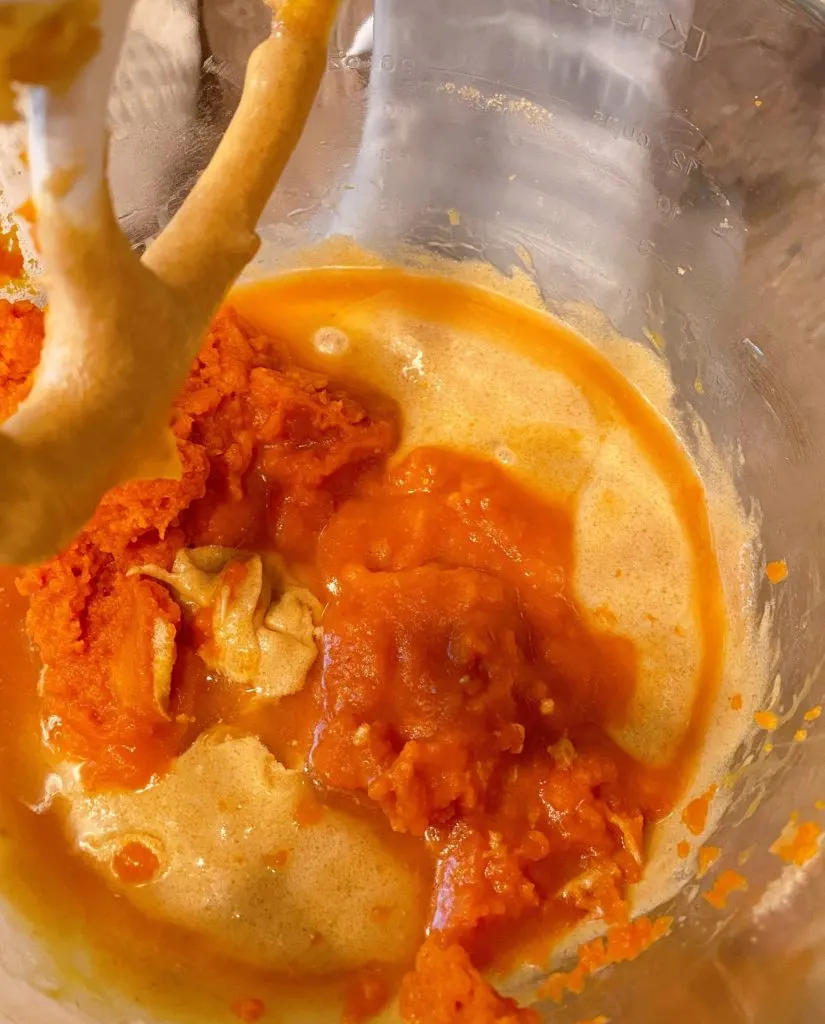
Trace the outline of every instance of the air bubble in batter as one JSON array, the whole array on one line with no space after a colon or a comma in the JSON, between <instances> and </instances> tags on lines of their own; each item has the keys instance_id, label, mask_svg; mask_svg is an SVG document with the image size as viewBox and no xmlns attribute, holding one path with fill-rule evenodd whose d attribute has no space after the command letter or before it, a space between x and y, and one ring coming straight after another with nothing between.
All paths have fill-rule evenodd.
<instances>
[{"instance_id":1,"label":"air bubble in batter","mask_svg":"<svg viewBox=\"0 0 825 1024\"><path fill-rule=\"evenodd\" d=\"M323 355L330 356L341 356L350 348L350 339L344 332L337 328L330 326L322 326L314 334L313 343L316 350Z\"/></svg>"}]
</instances>

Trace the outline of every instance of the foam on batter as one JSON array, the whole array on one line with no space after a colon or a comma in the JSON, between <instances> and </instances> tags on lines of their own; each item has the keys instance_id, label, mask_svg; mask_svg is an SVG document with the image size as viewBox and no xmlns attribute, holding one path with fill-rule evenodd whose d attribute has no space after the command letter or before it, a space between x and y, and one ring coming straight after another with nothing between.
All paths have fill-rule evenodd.
<instances>
[{"instance_id":1,"label":"foam on batter","mask_svg":"<svg viewBox=\"0 0 825 1024\"><path fill-rule=\"evenodd\" d=\"M176 923L210 939L217 948L247 963L287 972L324 973L376 963L408 962L422 938L426 897L418 877L362 818L334 807L300 824L300 806L311 786L302 772L284 769L256 737L231 737L218 733L201 736L163 779L143 791L89 796L72 792L68 826L75 840L109 881L147 915ZM156 876L144 885L125 884L113 868L117 853L132 842L152 850L159 864Z\"/></svg>"}]
</instances>

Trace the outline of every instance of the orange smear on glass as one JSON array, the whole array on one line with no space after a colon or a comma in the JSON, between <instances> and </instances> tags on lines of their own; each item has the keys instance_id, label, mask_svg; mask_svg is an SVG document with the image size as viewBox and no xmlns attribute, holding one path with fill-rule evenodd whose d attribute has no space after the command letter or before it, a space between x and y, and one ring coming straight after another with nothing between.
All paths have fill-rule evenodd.
<instances>
[{"instance_id":1,"label":"orange smear on glass","mask_svg":"<svg viewBox=\"0 0 825 1024\"><path fill-rule=\"evenodd\" d=\"M14 211L17 216L28 223L32 242L35 248L39 253L39 247L37 233L37 214L36 207L32 199L28 198Z\"/></svg>"},{"instance_id":2,"label":"orange smear on glass","mask_svg":"<svg viewBox=\"0 0 825 1024\"><path fill-rule=\"evenodd\" d=\"M782 582L788 577L788 566L784 560L768 562L766 569L766 575L769 581L773 584L777 584Z\"/></svg>"},{"instance_id":3,"label":"orange smear on glass","mask_svg":"<svg viewBox=\"0 0 825 1024\"><path fill-rule=\"evenodd\" d=\"M37 209L33 199L27 199L25 202L21 203L14 212L21 220L25 220L29 225L29 235L35 248L36 252L40 253L40 243L37 232Z\"/></svg>"},{"instance_id":4,"label":"orange smear on glass","mask_svg":"<svg viewBox=\"0 0 825 1024\"><path fill-rule=\"evenodd\" d=\"M677 843L676 849L678 857L683 860L687 859L690 855L691 847L690 842L683 840Z\"/></svg>"},{"instance_id":5,"label":"orange smear on glass","mask_svg":"<svg viewBox=\"0 0 825 1024\"><path fill-rule=\"evenodd\" d=\"M627 924L609 929L605 938L599 938L581 945L578 952L578 963L571 971L554 973L539 989L539 996L560 1003L566 991L577 994L583 991L586 979L605 967L634 959L670 932L673 918L661 917L654 920L644 917Z\"/></svg>"},{"instance_id":6,"label":"orange smear on glass","mask_svg":"<svg viewBox=\"0 0 825 1024\"><path fill-rule=\"evenodd\" d=\"M699 878L703 878L717 861L721 855L722 850L718 847L706 846L699 849L698 862L698 868L697 873Z\"/></svg>"},{"instance_id":7,"label":"orange smear on glass","mask_svg":"<svg viewBox=\"0 0 825 1024\"><path fill-rule=\"evenodd\" d=\"M740 873L733 870L726 870L719 876L711 890L703 894L703 898L715 909L722 910L726 908L729 896L734 892L747 891L748 887L748 882Z\"/></svg>"},{"instance_id":8,"label":"orange smear on glass","mask_svg":"<svg viewBox=\"0 0 825 1024\"><path fill-rule=\"evenodd\" d=\"M779 717L775 712L766 710L757 712L754 716L754 721L758 727L767 731L775 731L778 727L780 723Z\"/></svg>"},{"instance_id":9,"label":"orange smear on glass","mask_svg":"<svg viewBox=\"0 0 825 1024\"><path fill-rule=\"evenodd\" d=\"M24 257L20 246L18 228L13 224L8 228L0 233L0 284L9 281L19 281L24 276Z\"/></svg>"},{"instance_id":10,"label":"orange smear on glass","mask_svg":"<svg viewBox=\"0 0 825 1024\"><path fill-rule=\"evenodd\" d=\"M802 867L817 855L820 849L820 841L823 831L816 823L810 821L799 823L791 821L783 832L782 836L770 847L770 852L778 857L788 864L793 864Z\"/></svg>"},{"instance_id":11,"label":"orange smear on glass","mask_svg":"<svg viewBox=\"0 0 825 1024\"><path fill-rule=\"evenodd\" d=\"M743 705L743 699L742 695L737 693L733 695L730 699L730 708L734 711L738 711L742 709Z\"/></svg>"},{"instance_id":12,"label":"orange smear on glass","mask_svg":"<svg viewBox=\"0 0 825 1024\"><path fill-rule=\"evenodd\" d=\"M706 793L688 803L682 813L682 821L694 835L699 836L704 832L711 802L716 794L718 788L714 783Z\"/></svg>"}]
</instances>

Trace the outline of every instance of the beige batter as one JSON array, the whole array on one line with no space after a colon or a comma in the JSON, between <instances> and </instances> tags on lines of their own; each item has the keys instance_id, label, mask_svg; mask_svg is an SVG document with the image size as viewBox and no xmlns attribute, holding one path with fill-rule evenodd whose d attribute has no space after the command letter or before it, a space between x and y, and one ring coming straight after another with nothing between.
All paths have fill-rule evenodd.
<instances>
[{"instance_id":1,"label":"beige batter","mask_svg":"<svg viewBox=\"0 0 825 1024\"><path fill-rule=\"evenodd\" d=\"M659 358L615 335L596 316L570 310L595 344L530 312L537 298L525 281L503 279L485 266L461 267L462 277L516 297L520 307L464 292L456 306L416 303L413 277L397 303L376 266L374 286L349 297L328 276L296 273L234 293L232 302L262 329L289 341L305 361L331 374L366 381L399 401L403 419L401 452L422 444L453 445L497 459L551 498L574 508L576 553L573 595L596 623L633 639L639 654L637 691L625 722L613 731L616 741L641 761L664 766L683 751L704 700L706 741L694 754L694 777L685 802L720 779L764 686L763 645L748 614L756 539L720 460L706 443L698 457L707 487L662 419L657 427L682 467L713 546L697 561L695 525L685 520L679 491L626 413L638 408L654 421L669 414L670 385ZM124 891L147 914L184 925L212 938L233 957L269 967L321 971L371 962L404 963L420 932L420 881L355 816L337 810L318 834L297 828L293 817L301 773L285 771L255 738L207 737L195 744L170 775L144 793L87 798L68 785L70 835L113 884L112 850L137 835L156 843L164 871L150 884ZM678 811L658 827L650 843L651 862L634 898L640 912L658 905L680 887L690 868L676 858L676 842L686 836ZM375 264L375 260L343 241L302 257L302 263ZM393 891L396 918L389 933L369 913ZM719 629L714 638L704 635L697 593L714 607ZM277 876L265 865L268 851L284 846L290 850L289 862ZM522 343L528 322L545 341L540 345ZM306 940L315 932L330 940L322 952ZM742 711L730 712L729 697L743 695ZM486 302L498 303L503 319L488 314ZM607 376L581 373L591 363ZM359 870L370 884L352 883ZM626 376L610 371L603 354Z\"/></svg>"},{"instance_id":2,"label":"beige batter","mask_svg":"<svg viewBox=\"0 0 825 1024\"><path fill-rule=\"evenodd\" d=\"M160 783L142 792L74 799L71 820L81 847L111 877L112 854L127 841L141 842L154 851L163 868L155 882L127 889L130 899L147 915L170 920L209 938L217 948L244 962L290 972L323 973L378 963L410 961L421 938L427 898L421 881L367 823L346 812L329 809L311 827L301 827L299 805L311 785L302 772L286 770L255 737L234 738L219 734L201 736Z\"/></svg>"}]
</instances>

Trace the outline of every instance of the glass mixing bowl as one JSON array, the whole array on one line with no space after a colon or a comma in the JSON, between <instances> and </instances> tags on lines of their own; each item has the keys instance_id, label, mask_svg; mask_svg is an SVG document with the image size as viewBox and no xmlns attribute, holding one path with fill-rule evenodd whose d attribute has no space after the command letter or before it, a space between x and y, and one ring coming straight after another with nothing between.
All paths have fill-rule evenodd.
<instances>
[{"instance_id":1,"label":"glass mixing bowl","mask_svg":"<svg viewBox=\"0 0 825 1024\"><path fill-rule=\"evenodd\" d=\"M507 0L377 0L344 0L319 97L304 137L261 223L264 245L251 274L273 267L276 253L341 232L388 256L407 242L455 260L483 258L506 272L516 266L535 279L548 305L563 312L571 302L595 305L629 340L656 348L670 368L682 413L696 412L732 466L745 507L758 507L765 560L786 559L791 574L782 588L761 587L757 617L772 599L773 661L764 705L778 714L781 726L770 738L758 731L738 753L729 780L732 795L712 841L724 850L720 867L742 870L750 886L722 915L704 903L691 880L666 909L677 921L672 934L635 962L605 970L566 1008L547 1008L547 1020L572 1023L599 1014L615 1022L802 1022L825 1006L825 876L818 861L787 867L768 850L794 812L824 825L825 767L819 767L821 725L803 722L803 713L823 696L825 529L825 319L825 3L814 0ZM139 0L112 104L112 175L122 224L136 245L143 245L165 224L212 152L237 100L246 56L267 30L267 12L257 0ZM75 982L64 981L10 909L0 930L0 1019L20 1024L149 1020L137 1003L115 1009L102 980L89 981L81 924L66 922L76 941ZM6 149L1 169L10 206L23 198L25 186Z\"/></svg>"}]
</instances>

